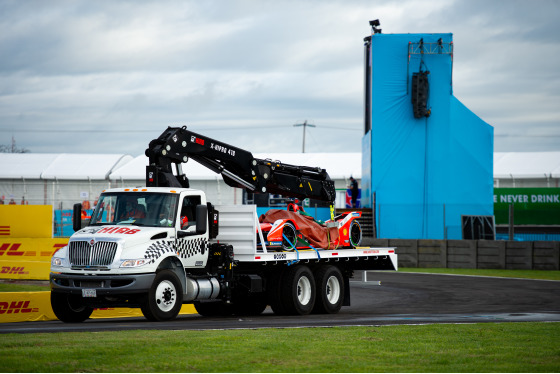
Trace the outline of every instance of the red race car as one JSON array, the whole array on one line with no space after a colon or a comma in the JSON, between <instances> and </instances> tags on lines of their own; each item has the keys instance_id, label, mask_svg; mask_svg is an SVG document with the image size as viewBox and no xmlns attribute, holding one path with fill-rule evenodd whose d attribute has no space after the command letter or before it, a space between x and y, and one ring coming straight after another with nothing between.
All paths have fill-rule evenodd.
<instances>
[{"instance_id":1,"label":"red race car","mask_svg":"<svg viewBox=\"0 0 560 374\"><path fill-rule=\"evenodd\" d=\"M361 217L361 212L349 212L338 215L333 220L329 220L323 223L317 221L309 215L299 205L295 202L289 202L287 210L271 209L259 219L265 245L267 249L289 251L314 248L320 249L355 248L361 244L362 238L362 233L360 225L357 219ZM262 247L262 241L258 232L257 235L257 244Z\"/></svg>"}]
</instances>

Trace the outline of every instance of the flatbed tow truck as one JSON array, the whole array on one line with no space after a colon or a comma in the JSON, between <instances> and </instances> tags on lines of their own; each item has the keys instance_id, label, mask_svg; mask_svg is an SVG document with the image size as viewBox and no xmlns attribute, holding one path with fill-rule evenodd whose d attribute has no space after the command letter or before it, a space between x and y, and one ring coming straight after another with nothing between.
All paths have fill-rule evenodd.
<instances>
[{"instance_id":1,"label":"flatbed tow truck","mask_svg":"<svg viewBox=\"0 0 560 374\"><path fill-rule=\"evenodd\" d=\"M279 161L256 159L250 152L190 131L183 127L170 127L157 138L151 141L146 152L150 164L146 167L146 187L117 188L105 190L101 195L87 227L81 228L80 203L74 206L74 233L66 246L56 252L51 259L51 304L56 317L65 322L82 322L89 318L94 308L121 307L140 307L147 320L160 321L175 319L183 303L193 303L198 313L205 316L258 315L269 305L278 315L305 315L311 313L336 313L344 306L350 305L349 280L357 270L397 270L397 257L394 248L377 248L359 247L354 239L350 245L327 249L310 246L303 248L267 245L267 233L262 231L255 205L212 206L203 191L189 188L188 178L182 172L181 164L192 159L220 174L228 185L256 193L273 193L300 199L311 198L333 203L335 195L334 183L323 168L283 164ZM341 223L333 218L326 226L342 229Z\"/></svg>"}]
</instances>

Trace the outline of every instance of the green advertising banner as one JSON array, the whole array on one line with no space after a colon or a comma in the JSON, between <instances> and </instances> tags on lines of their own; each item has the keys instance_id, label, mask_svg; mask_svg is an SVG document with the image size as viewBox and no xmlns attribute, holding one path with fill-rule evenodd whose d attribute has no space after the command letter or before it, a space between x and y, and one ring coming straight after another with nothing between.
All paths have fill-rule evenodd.
<instances>
[{"instance_id":1,"label":"green advertising banner","mask_svg":"<svg viewBox=\"0 0 560 374\"><path fill-rule=\"evenodd\" d=\"M513 204L514 210L514 224L519 225L560 225L560 188L494 188L494 211L496 224L509 224L509 206Z\"/></svg>"}]
</instances>

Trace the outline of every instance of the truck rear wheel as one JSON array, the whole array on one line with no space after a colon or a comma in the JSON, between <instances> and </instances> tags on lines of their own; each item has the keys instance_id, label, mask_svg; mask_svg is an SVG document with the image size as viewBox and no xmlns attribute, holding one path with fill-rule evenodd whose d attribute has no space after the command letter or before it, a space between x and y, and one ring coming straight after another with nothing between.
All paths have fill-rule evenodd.
<instances>
[{"instance_id":1,"label":"truck rear wheel","mask_svg":"<svg viewBox=\"0 0 560 374\"><path fill-rule=\"evenodd\" d=\"M84 305L80 297L76 295L62 294L51 292L51 306L54 313L58 319L64 322L71 323L82 322L89 318L93 312L93 308Z\"/></svg>"},{"instance_id":2,"label":"truck rear wheel","mask_svg":"<svg viewBox=\"0 0 560 374\"><path fill-rule=\"evenodd\" d=\"M182 306L183 292L180 280L174 272L169 270L163 270L157 274L149 291L147 300L141 307L142 312L147 319L151 321L165 321L174 319L178 314Z\"/></svg>"},{"instance_id":3,"label":"truck rear wheel","mask_svg":"<svg viewBox=\"0 0 560 374\"><path fill-rule=\"evenodd\" d=\"M307 266L301 265L296 265L285 272L282 277L280 287L280 299L284 313L290 315L305 315L310 314L314 306L316 295L316 290L315 281L312 272Z\"/></svg>"},{"instance_id":4,"label":"truck rear wheel","mask_svg":"<svg viewBox=\"0 0 560 374\"><path fill-rule=\"evenodd\" d=\"M314 274L317 287L317 295L313 313L326 314L331 314L338 313L342 306L344 298L344 283L342 274L337 267L328 265L318 267Z\"/></svg>"}]
</instances>

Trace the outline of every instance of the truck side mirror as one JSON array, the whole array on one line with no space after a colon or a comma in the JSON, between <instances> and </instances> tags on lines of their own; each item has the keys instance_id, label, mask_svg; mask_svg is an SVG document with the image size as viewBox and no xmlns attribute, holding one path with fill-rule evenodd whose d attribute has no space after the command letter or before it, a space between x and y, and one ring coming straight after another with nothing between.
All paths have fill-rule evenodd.
<instances>
[{"instance_id":1,"label":"truck side mirror","mask_svg":"<svg viewBox=\"0 0 560 374\"><path fill-rule=\"evenodd\" d=\"M76 232L80 230L81 228L81 218L82 204L78 203L73 205L73 214L72 218L73 224L73 230Z\"/></svg>"},{"instance_id":2,"label":"truck side mirror","mask_svg":"<svg viewBox=\"0 0 560 374\"><path fill-rule=\"evenodd\" d=\"M206 233L207 229L207 224L208 220L207 213L207 206L205 205L197 205L196 208L196 233L198 234L202 234Z\"/></svg>"},{"instance_id":3,"label":"truck side mirror","mask_svg":"<svg viewBox=\"0 0 560 374\"><path fill-rule=\"evenodd\" d=\"M205 234L207 230L208 225L207 210L207 205L196 205L196 227L195 232L179 231L177 233L177 238L183 238L188 236L199 235Z\"/></svg>"}]
</instances>

